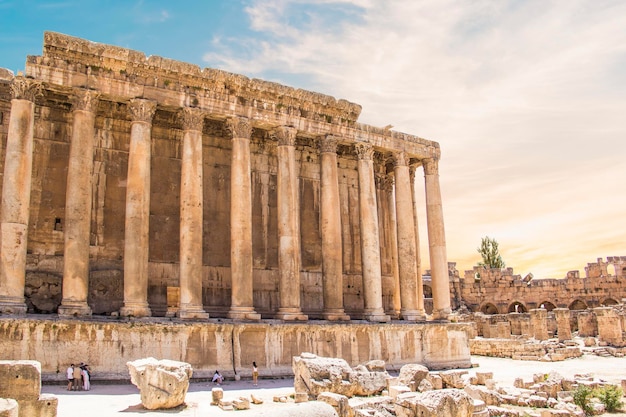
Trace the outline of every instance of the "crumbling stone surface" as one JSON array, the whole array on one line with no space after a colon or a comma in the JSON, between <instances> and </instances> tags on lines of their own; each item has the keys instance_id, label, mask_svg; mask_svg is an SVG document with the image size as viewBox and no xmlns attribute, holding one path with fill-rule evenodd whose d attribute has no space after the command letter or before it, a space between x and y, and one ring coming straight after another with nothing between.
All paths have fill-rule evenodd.
<instances>
[{"instance_id":1,"label":"crumbling stone surface","mask_svg":"<svg viewBox=\"0 0 626 417\"><path fill-rule=\"evenodd\" d=\"M397 417L468 417L472 416L473 410L473 400L466 392L456 389L443 389L424 393L416 395L400 395L397 401L395 409Z\"/></svg>"},{"instance_id":2,"label":"crumbling stone surface","mask_svg":"<svg viewBox=\"0 0 626 417\"><path fill-rule=\"evenodd\" d=\"M293 359L292 365L294 373L294 387L296 391L308 393L313 399L323 392L331 392L351 397L356 395L361 396L366 396L380 394L387 386L389 375L386 371L369 371L366 366L360 366L352 369L345 360L341 359L320 357L310 353L303 353ZM376 369L385 368L380 364L376 364Z\"/></svg>"},{"instance_id":3,"label":"crumbling stone surface","mask_svg":"<svg viewBox=\"0 0 626 417\"><path fill-rule=\"evenodd\" d=\"M168 360L159 360L151 357L128 362L127 363L130 375L131 381L140 391L142 405L146 408L151 410L160 409L167 409L176 407L184 403L189 384L193 371L190 364L183 362Z\"/></svg>"},{"instance_id":4,"label":"crumbling stone surface","mask_svg":"<svg viewBox=\"0 0 626 417\"><path fill-rule=\"evenodd\" d=\"M428 368L422 365L418 364L407 364L402 366L398 377L400 383L404 385L408 386L416 390L420 383L424 379L428 376L429 372Z\"/></svg>"}]
</instances>

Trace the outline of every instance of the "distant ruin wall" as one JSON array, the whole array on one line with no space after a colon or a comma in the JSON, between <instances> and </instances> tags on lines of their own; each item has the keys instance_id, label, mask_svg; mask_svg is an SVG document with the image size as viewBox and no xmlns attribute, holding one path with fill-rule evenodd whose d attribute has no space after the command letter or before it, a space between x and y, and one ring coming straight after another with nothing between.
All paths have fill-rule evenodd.
<instances>
[{"instance_id":1,"label":"distant ruin wall","mask_svg":"<svg viewBox=\"0 0 626 417\"><path fill-rule=\"evenodd\" d=\"M383 359L389 368L398 368L407 363L421 363L432 369L471 367L469 345L470 324L457 323L393 324L287 324L275 322L241 324L213 322L209 323L159 322L154 319L131 322L0 318L0 357L9 360L35 359L41 362L43 380L65 380L65 370L70 363L84 362L89 364L95 379L128 380L126 362L149 356L187 362L194 366L194 378L209 378L217 368L226 376L233 376L235 372L244 377L250 376L252 360L257 362L263 376L292 375L291 365L292 357L303 352L310 352L323 356L343 358L352 366L374 359Z\"/></svg>"}]
</instances>

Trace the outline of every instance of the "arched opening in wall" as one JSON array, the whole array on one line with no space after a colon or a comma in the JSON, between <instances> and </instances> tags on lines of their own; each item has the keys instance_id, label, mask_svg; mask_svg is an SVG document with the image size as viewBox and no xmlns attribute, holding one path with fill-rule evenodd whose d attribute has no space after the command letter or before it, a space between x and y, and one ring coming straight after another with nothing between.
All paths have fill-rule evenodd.
<instances>
[{"instance_id":1,"label":"arched opening in wall","mask_svg":"<svg viewBox=\"0 0 626 417\"><path fill-rule=\"evenodd\" d=\"M601 305L604 306L608 306L617 305L618 303L617 301L611 298L608 298L603 301L602 301Z\"/></svg>"},{"instance_id":2,"label":"arched opening in wall","mask_svg":"<svg viewBox=\"0 0 626 417\"><path fill-rule=\"evenodd\" d=\"M423 285L423 288L424 298L432 298L432 287L428 285Z\"/></svg>"},{"instance_id":3,"label":"arched opening in wall","mask_svg":"<svg viewBox=\"0 0 626 417\"><path fill-rule=\"evenodd\" d=\"M482 314L489 315L499 314L498 310L496 306L490 303L487 303L483 305L480 310Z\"/></svg>"},{"instance_id":4,"label":"arched opening in wall","mask_svg":"<svg viewBox=\"0 0 626 417\"><path fill-rule=\"evenodd\" d=\"M526 307L520 302L519 301L515 301L510 305L508 309L508 313L527 313L528 311Z\"/></svg>"},{"instance_id":5,"label":"arched opening in wall","mask_svg":"<svg viewBox=\"0 0 626 417\"><path fill-rule=\"evenodd\" d=\"M609 276L617 276L617 266L613 264L608 264L607 267L607 272Z\"/></svg>"},{"instance_id":6,"label":"arched opening in wall","mask_svg":"<svg viewBox=\"0 0 626 417\"><path fill-rule=\"evenodd\" d=\"M551 311L557 307L552 303L548 301L545 301L539 304L540 308L543 308L547 310L547 311Z\"/></svg>"},{"instance_id":7,"label":"arched opening in wall","mask_svg":"<svg viewBox=\"0 0 626 417\"><path fill-rule=\"evenodd\" d=\"M568 308L571 310L585 310L589 307L587 307L587 304L582 301L577 299L570 304Z\"/></svg>"}]
</instances>

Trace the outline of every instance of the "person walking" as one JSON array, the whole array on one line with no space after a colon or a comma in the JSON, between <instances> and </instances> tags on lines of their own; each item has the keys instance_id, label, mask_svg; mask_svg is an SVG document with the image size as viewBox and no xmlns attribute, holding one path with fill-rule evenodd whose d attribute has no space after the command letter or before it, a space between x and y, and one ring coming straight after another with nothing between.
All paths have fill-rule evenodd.
<instances>
[{"instance_id":1,"label":"person walking","mask_svg":"<svg viewBox=\"0 0 626 417\"><path fill-rule=\"evenodd\" d=\"M67 390L70 391L72 390L74 376L74 364L72 364L67 368L66 373L66 374L68 382Z\"/></svg>"},{"instance_id":2,"label":"person walking","mask_svg":"<svg viewBox=\"0 0 626 417\"><path fill-rule=\"evenodd\" d=\"M258 385L258 369L257 365L255 361L253 361L253 368L252 373L253 385L256 386Z\"/></svg>"}]
</instances>

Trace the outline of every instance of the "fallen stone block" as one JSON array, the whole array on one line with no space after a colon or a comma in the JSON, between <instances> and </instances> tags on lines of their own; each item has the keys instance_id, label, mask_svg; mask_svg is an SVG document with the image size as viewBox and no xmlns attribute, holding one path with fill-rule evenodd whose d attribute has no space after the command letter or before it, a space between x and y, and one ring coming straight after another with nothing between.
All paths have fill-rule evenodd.
<instances>
[{"instance_id":1,"label":"fallen stone block","mask_svg":"<svg viewBox=\"0 0 626 417\"><path fill-rule=\"evenodd\" d=\"M250 401L245 397L240 397L231 401L234 409L237 410L246 410L250 409Z\"/></svg>"},{"instance_id":2,"label":"fallen stone block","mask_svg":"<svg viewBox=\"0 0 626 417\"><path fill-rule=\"evenodd\" d=\"M258 405L263 404L264 400L258 397L254 394L251 394L251 402L254 404Z\"/></svg>"},{"instance_id":3,"label":"fallen stone block","mask_svg":"<svg viewBox=\"0 0 626 417\"><path fill-rule=\"evenodd\" d=\"M212 400L211 405L218 405L221 400L223 399L224 393L222 388L216 387L212 389Z\"/></svg>"},{"instance_id":4,"label":"fallen stone block","mask_svg":"<svg viewBox=\"0 0 626 417\"><path fill-rule=\"evenodd\" d=\"M389 387L389 396L395 399L401 394L408 392L411 392L410 388L404 385L397 385Z\"/></svg>"},{"instance_id":5,"label":"fallen stone block","mask_svg":"<svg viewBox=\"0 0 626 417\"><path fill-rule=\"evenodd\" d=\"M541 410L541 417L569 417L571 416L568 410Z\"/></svg>"},{"instance_id":6,"label":"fallen stone block","mask_svg":"<svg viewBox=\"0 0 626 417\"><path fill-rule=\"evenodd\" d=\"M476 385L486 385L486 381L489 380L493 380L493 372L476 372L476 378L477 380Z\"/></svg>"},{"instance_id":7,"label":"fallen stone block","mask_svg":"<svg viewBox=\"0 0 626 417\"><path fill-rule=\"evenodd\" d=\"M317 396L317 401L323 402L333 407L339 417L349 417L351 414L351 409L349 405L348 397L343 395L329 392L323 392Z\"/></svg>"},{"instance_id":8,"label":"fallen stone block","mask_svg":"<svg viewBox=\"0 0 626 417\"><path fill-rule=\"evenodd\" d=\"M173 408L183 404L189 385L189 381L193 372L190 364L183 362L168 360L158 360L152 357L128 362L127 363L132 383L140 390L140 394L142 405L146 408L152 410Z\"/></svg>"},{"instance_id":9,"label":"fallen stone block","mask_svg":"<svg viewBox=\"0 0 626 417\"><path fill-rule=\"evenodd\" d=\"M307 393L295 393L294 399L296 403L298 403L307 402L309 399L309 397Z\"/></svg>"},{"instance_id":10,"label":"fallen stone block","mask_svg":"<svg viewBox=\"0 0 626 417\"><path fill-rule=\"evenodd\" d=\"M473 410L473 400L468 394L461 390L455 389L444 389L442 390L436 390L413 396L400 395L396 401L395 409L397 417L412 417L416 416L425 417L468 417L472 416Z\"/></svg>"},{"instance_id":11,"label":"fallen stone block","mask_svg":"<svg viewBox=\"0 0 626 417\"><path fill-rule=\"evenodd\" d=\"M41 390L41 365L39 361L23 360L16 361L10 360L0 360L0 398L9 398L17 400L38 400Z\"/></svg>"},{"instance_id":12,"label":"fallen stone block","mask_svg":"<svg viewBox=\"0 0 626 417\"><path fill-rule=\"evenodd\" d=\"M467 384L463 376L468 374L468 371L463 371L452 370L448 371L440 372L439 375L442 379L445 388L450 388L463 389Z\"/></svg>"},{"instance_id":13,"label":"fallen stone block","mask_svg":"<svg viewBox=\"0 0 626 417\"><path fill-rule=\"evenodd\" d=\"M473 399L482 400L487 405L499 405L504 402L501 395L497 392L488 389L484 386L473 385L469 385L464 388L465 392L470 395Z\"/></svg>"},{"instance_id":14,"label":"fallen stone block","mask_svg":"<svg viewBox=\"0 0 626 417\"><path fill-rule=\"evenodd\" d=\"M494 416L503 417L520 417L520 412L516 410L513 410L506 408L494 406L489 406L487 407L489 414L489 416L496 417Z\"/></svg>"},{"instance_id":15,"label":"fallen stone block","mask_svg":"<svg viewBox=\"0 0 626 417\"><path fill-rule=\"evenodd\" d=\"M274 396L273 398L273 402L277 402L284 403L288 402L288 400L287 396L282 396L278 395L280 396Z\"/></svg>"},{"instance_id":16,"label":"fallen stone block","mask_svg":"<svg viewBox=\"0 0 626 417\"><path fill-rule=\"evenodd\" d=\"M408 364L401 367L400 372L398 377L400 385L404 385L410 387L414 391L416 390L420 382L429 375L429 371L427 367L419 364Z\"/></svg>"},{"instance_id":17,"label":"fallen stone block","mask_svg":"<svg viewBox=\"0 0 626 417\"><path fill-rule=\"evenodd\" d=\"M319 401L311 401L304 403L291 403L275 407L265 408L263 407L255 408L254 415L256 417L334 417L338 417L336 410L329 404Z\"/></svg>"}]
</instances>

